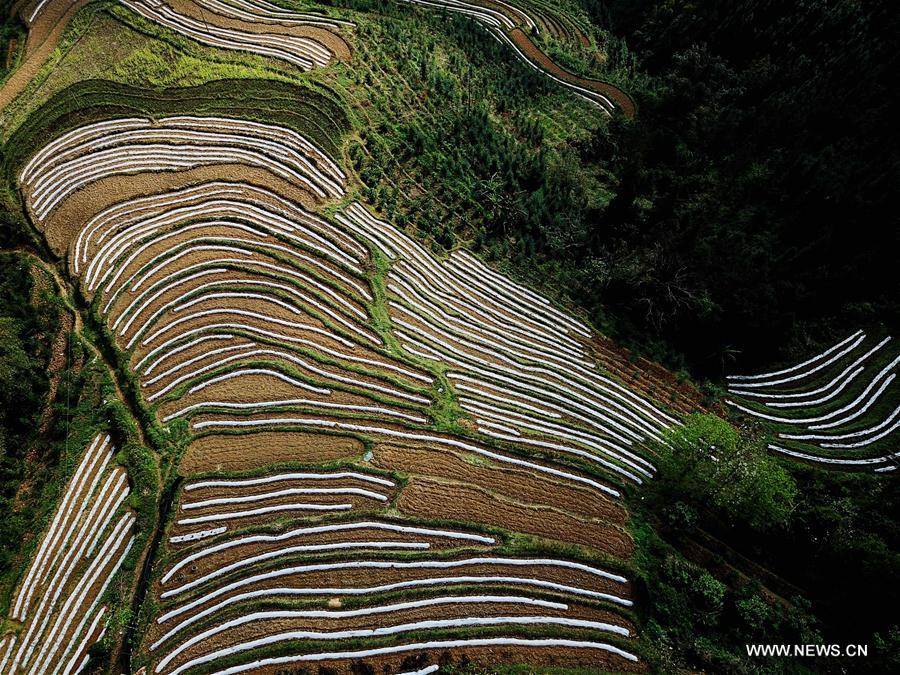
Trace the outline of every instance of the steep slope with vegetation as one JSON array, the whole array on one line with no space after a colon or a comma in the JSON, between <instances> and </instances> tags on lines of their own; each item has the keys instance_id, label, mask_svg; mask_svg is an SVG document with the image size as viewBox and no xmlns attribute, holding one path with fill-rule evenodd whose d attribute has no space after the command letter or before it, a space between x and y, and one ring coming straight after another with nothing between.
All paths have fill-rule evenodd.
<instances>
[{"instance_id":1,"label":"steep slope with vegetation","mask_svg":"<svg viewBox=\"0 0 900 675\"><path fill-rule=\"evenodd\" d=\"M597 209L573 201L567 209L566 235L577 243L565 247L537 234L539 256L569 260L570 278L558 277L580 301L616 327L623 336L640 343L661 342L658 354L680 359L697 374L718 378L731 371L736 356L745 372L775 360L791 360L837 340L848 325L896 332L898 287L893 261L900 231L894 200L900 175L896 121L900 111L900 98L890 82L897 67L896 46L900 25L894 4L885 0L858 3L827 0L797 4L766 0L682 2L584 0L584 5L599 24L626 44L642 75L630 90L641 111L636 123L596 134L581 153L581 159L603 171L609 199ZM576 193L588 192L583 178ZM516 232L534 231L522 223Z\"/></svg>"},{"instance_id":2,"label":"steep slope with vegetation","mask_svg":"<svg viewBox=\"0 0 900 675\"><path fill-rule=\"evenodd\" d=\"M886 3L811 2L799 9L767 0L709 3L579 0L331 0L324 4L291 0L18 0L0 35L3 91L0 256L0 447L3 451L0 503L0 674L26 666L168 673L300 668L396 672L478 672L503 660L513 672L694 671L733 673L896 670L900 559L900 505L895 487L896 349L886 336L897 323L896 218L886 211L897 191L896 93L887 89L897 25ZM751 659L746 643L867 643L870 659ZM104 551L95 565L83 554L96 545ZM48 41L27 44L25 26Z\"/></svg>"}]
</instances>

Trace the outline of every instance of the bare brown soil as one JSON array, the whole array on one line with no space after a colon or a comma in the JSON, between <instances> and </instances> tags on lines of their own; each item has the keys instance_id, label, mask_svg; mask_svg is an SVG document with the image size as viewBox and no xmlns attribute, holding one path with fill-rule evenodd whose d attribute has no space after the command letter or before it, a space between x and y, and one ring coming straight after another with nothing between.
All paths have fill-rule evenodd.
<instances>
[{"instance_id":1,"label":"bare brown soil","mask_svg":"<svg viewBox=\"0 0 900 675\"><path fill-rule=\"evenodd\" d=\"M520 469L511 469L488 463L479 457L450 451L441 451L384 444L377 444L373 450L373 464L378 467L473 484L487 488L502 496L519 500L536 505L551 505L558 509L583 518L597 518L621 525L625 524L627 513L622 505L592 490L582 489L546 478L534 473Z\"/></svg>"},{"instance_id":2,"label":"bare brown soil","mask_svg":"<svg viewBox=\"0 0 900 675\"><path fill-rule=\"evenodd\" d=\"M397 505L401 512L425 518L457 520L463 522L472 520L513 531L597 549L621 559L629 558L635 546L625 530L606 523L580 519L568 514L545 507L532 505L493 495L482 488L464 484L440 482L414 476L403 490Z\"/></svg>"},{"instance_id":3,"label":"bare brown soil","mask_svg":"<svg viewBox=\"0 0 900 675\"><path fill-rule=\"evenodd\" d=\"M578 76L563 69L539 49L521 29L515 28L508 35L519 48L544 70L568 82L605 95L612 99L628 117L633 117L636 111L634 103L630 97L620 89L606 82L584 78Z\"/></svg>"},{"instance_id":4,"label":"bare brown soil","mask_svg":"<svg viewBox=\"0 0 900 675\"><path fill-rule=\"evenodd\" d=\"M202 654L207 654L235 644L260 638L272 634L302 630L320 630L375 629L387 624L394 625L434 619L446 619L478 617L515 616L531 616L562 617L605 622L633 629L631 625L619 616L608 611L585 606L572 605L566 610L536 607L512 603L467 603L440 605L419 609L394 611L390 613L356 618L327 620L317 619L285 619L254 622L223 632L188 649L172 662L173 666L183 663ZM187 638L186 634L179 640L170 642L163 649L164 653ZM412 641L418 639L415 631L397 640ZM598 633L596 639L603 640L606 634ZM516 628L511 627L509 632L514 633Z\"/></svg>"},{"instance_id":5,"label":"bare brown soil","mask_svg":"<svg viewBox=\"0 0 900 675\"><path fill-rule=\"evenodd\" d=\"M626 599L630 597L630 585L603 578L584 571L538 564L527 566L495 564L474 564L448 568L358 569L350 568L306 571L265 579L241 586L236 590L219 596L179 615L186 618L212 604L217 604L225 598L250 591L285 588L368 588L410 580L455 577L508 577L543 580L565 585L614 595ZM222 576L205 585L166 599L166 606L179 606L191 599L205 597L209 591L235 581L235 577ZM563 596L558 592L520 584L464 584L477 593L487 593L490 588L504 587L517 594ZM451 591L447 586L418 587L416 594L430 594ZM236 578L246 578L260 573L261 569L257 567L243 569ZM382 552L365 556L365 560L392 560L392 556ZM480 554L472 552L453 557L455 559L466 559ZM285 563L272 569L296 568L296 563ZM305 600L328 599L322 596L304 596ZM566 603L579 598L566 594ZM282 598L291 599L285 596L271 596L271 600ZM162 625L166 629L171 628L171 621Z\"/></svg>"},{"instance_id":6,"label":"bare brown soil","mask_svg":"<svg viewBox=\"0 0 900 675\"><path fill-rule=\"evenodd\" d=\"M448 453L469 454L462 450L432 442L422 442L411 440L398 441L392 438L375 436L374 440L379 443L395 445L402 444L402 447L422 448L435 453ZM497 460L491 460L486 462L487 458L480 456L472 460L483 465L494 466L505 474L508 471L525 471L530 473L530 469L519 467ZM568 466L562 466L549 461L542 461L532 458L528 458L528 462L541 466L562 469L573 475L598 480L596 476L590 475ZM574 489L594 490L589 487L582 488L564 478L556 478L542 473L534 472L535 479L554 482L558 479L563 486L569 486ZM444 434L429 434L437 437L459 440L459 438ZM515 458L515 453L510 453L505 451L498 454ZM471 442L473 446L478 446L478 442ZM382 425L390 428L393 425Z\"/></svg>"},{"instance_id":7,"label":"bare brown soil","mask_svg":"<svg viewBox=\"0 0 900 675\"><path fill-rule=\"evenodd\" d=\"M6 54L5 59L5 70L9 71L12 65L14 56L18 48L18 42L16 38L10 38L7 44Z\"/></svg>"},{"instance_id":8,"label":"bare brown soil","mask_svg":"<svg viewBox=\"0 0 900 675\"><path fill-rule=\"evenodd\" d=\"M244 403L254 403L279 400L287 400L300 398L341 404L372 405L372 400L337 390L331 390L331 395L324 395L298 388L277 378L265 375L248 374L216 383L192 394L188 393L173 401L169 401L160 407L160 416L163 417L190 405L212 401ZM318 413L323 417L332 417L332 411L324 408ZM217 413L217 417L231 417L231 412ZM267 409L260 407L258 411L261 415ZM213 357L217 359L230 354L224 354ZM250 412L248 410L240 410L237 414ZM199 362L188 368L201 366ZM255 359L273 358L259 356ZM272 412L272 416L284 414Z\"/></svg>"},{"instance_id":9,"label":"bare brown soil","mask_svg":"<svg viewBox=\"0 0 900 675\"><path fill-rule=\"evenodd\" d=\"M297 432L283 432L261 431L256 433L228 435L210 435L193 440L179 465L179 474L183 476L214 471L242 471L253 470L269 464L289 462L312 463L325 463L341 459L356 459L365 452L362 443L355 438Z\"/></svg>"},{"instance_id":10,"label":"bare brown soil","mask_svg":"<svg viewBox=\"0 0 900 675\"><path fill-rule=\"evenodd\" d=\"M272 191L310 209L318 202L312 194L264 169L238 164L216 164L182 171L148 172L137 174L117 174L100 179L71 194L42 223L32 215L32 220L45 235L50 246L57 255L62 256L91 217L115 204L131 199L156 194L206 182L225 180L249 183Z\"/></svg>"},{"instance_id":11,"label":"bare brown soil","mask_svg":"<svg viewBox=\"0 0 900 675\"><path fill-rule=\"evenodd\" d=\"M25 50L25 58L19 67L0 88L0 111L16 98L27 86L37 74L56 46L67 24L79 9L86 4L89 0L55 0L46 6L30 28Z\"/></svg>"},{"instance_id":12,"label":"bare brown soil","mask_svg":"<svg viewBox=\"0 0 900 675\"><path fill-rule=\"evenodd\" d=\"M382 541L387 542L420 542L429 544L429 552L464 548L479 554L488 551L496 545L471 541L463 541L439 535L410 534L375 528L359 528L350 530L303 534L275 542L241 544L198 559L182 568L165 584L160 586L165 590L176 587L239 560L293 546L324 544L340 542ZM233 539L256 534L281 534L311 524L296 522L274 522L270 521L235 533ZM324 556L347 555L348 551L326 551L295 554L276 561L281 567L295 561L300 557L306 559ZM194 542L183 548L185 555L204 549L208 544ZM182 534L186 532L203 529L199 526L183 527L175 525L169 534ZM360 515L357 521L373 519L389 523L394 521L381 519L371 513ZM248 567L239 572L239 577L258 572L260 567ZM391 554L378 549L368 552L367 557L381 557ZM183 556L179 556L166 565L167 570L172 568ZM230 540L226 537L216 539L216 544ZM352 551L352 555L359 555L358 551ZM452 531L465 531L458 528Z\"/></svg>"},{"instance_id":13,"label":"bare brown soil","mask_svg":"<svg viewBox=\"0 0 900 675\"><path fill-rule=\"evenodd\" d=\"M702 393L690 381L679 382L673 373L662 366L643 357L634 357L628 349L620 346L606 336L596 335L592 343L600 363L630 389L638 394L659 402L683 415L705 409Z\"/></svg>"},{"instance_id":14,"label":"bare brown soil","mask_svg":"<svg viewBox=\"0 0 900 675\"><path fill-rule=\"evenodd\" d=\"M349 47L345 41L334 32L325 28L310 26L287 26L262 20L251 22L220 15L208 10L205 11L189 0L166 0L168 4L180 14L190 16L207 24L251 33L307 37L323 45L338 59L344 61L350 61L351 55Z\"/></svg>"}]
</instances>

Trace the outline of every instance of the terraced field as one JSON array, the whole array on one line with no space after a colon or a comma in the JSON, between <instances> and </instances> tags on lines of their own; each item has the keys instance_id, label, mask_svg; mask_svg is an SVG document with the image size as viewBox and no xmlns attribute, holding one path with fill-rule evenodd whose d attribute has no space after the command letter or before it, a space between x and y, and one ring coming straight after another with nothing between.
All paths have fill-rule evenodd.
<instances>
[{"instance_id":1,"label":"terraced field","mask_svg":"<svg viewBox=\"0 0 900 675\"><path fill-rule=\"evenodd\" d=\"M396 672L433 665L434 654L446 652L489 663L497 657L525 663L599 663L620 671L640 667L629 609L633 601L624 565L633 550L621 497L654 475L651 444L677 419L602 372L591 352L591 329L461 250L442 261L351 196L352 180L321 145L291 126L220 114L177 114L192 97L174 95L162 114L105 116L88 96L79 112L64 110L20 131L12 147L52 126L64 130L22 161L17 175L30 217L60 252L139 383L141 397L163 427L185 430L191 440L178 468L184 478L151 576L152 614L140 649L154 672L257 671L293 663L365 660ZM308 125L309 129L330 128L333 117Z\"/></svg>"},{"instance_id":2,"label":"terraced field","mask_svg":"<svg viewBox=\"0 0 900 675\"><path fill-rule=\"evenodd\" d=\"M344 29L352 28L352 23L322 15L289 11L264 0L139 0L120 0L121 4L147 20L204 44L224 49L245 51L285 61L305 70L328 65L335 58L349 58L349 49L339 33ZM21 7L21 14L29 26L39 27L38 31L31 33L29 42L43 42L60 22L61 18L86 3L67 0L36 0Z\"/></svg>"},{"instance_id":3,"label":"terraced field","mask_svg":"<svg viewBox=\"0 0 900 675\"><path fill-rule=\"evenodd\" d=\"M346 155L365 105L350 111L336 91L347 84L354 25L346 11L313 12L262 0L122 0L139 28L296 66L298 79L215 80L199 87L147 90L101 81L82 81L52 96L7 137L3 169L19 189L27 215L77 287L76 299L125 385L109 395L128 399L161 457L156 536L134 590L134 613L121 621L110 652L129 667L159 674L342 671L429 673L451 662L644 672L646 648L637 633L632 539L625 499L655 477L655 454L681 416L700 408L698 393L649 360L634 361L572 314L461 249L440 256L372 206ZM76 673L87 667L109 620L105 592L134 544L135 512L126 471L113 462L110 438L97 438L86 451L13 598L9 632L0 640L0 673ZM773 451L818 463L888 472L898 417L892 344L857 334L811 360L779 372L730 379L734 408L771 426ZM413 4L472 17L524 62L608 114L635 112L630 98L615 87L568 74L538 49L528 35L547 33L562 41L590 42L576 19L546 2L409 0ZM69 10L53 0L40 0L18 8L50 41Z\"/></svg>"},{"instance_id":4,"label":"terraced field","mask_svg":"<svg viewBox=\"0 0 900 675\"><path fill-rule=\"evenodd\" d=\"M814 464L846 469L871 470L881 473L895 470L897 432L900 427L900 389L895 383L900 356L892 337L877 338L858 331L821 353L788 368L758 375L729 377L729 393L735 398L727 403L743 414L760 420L772 430L769 448L773 452Z\"/></svg>"},{"instance_id":5,"label":"terraced field","mask_svg":"<svg viewBox=\"0 0 900 675\"><path fill-rule=\"evenodd\" d=\"M20 624L20 631L0 639L0 673L76 673L83 670L89 658L88 651L105 633L109 617L104 595L133 546L135 516L125 503L130 491L127 472L112 459L115 451L108 436L97 436L86 450L66 486L60 502L40 540L36 553L12 599L10 620Z\"/></svg>"},{"instance_id":6,"label":"terraced field","mask_svg":"<svg viewBox=\"0 0 900 675\"><path fill-rule=\"evenodd\" d=\"M582 77L567 71L554 62L534 44L528 35L544 33L565 41L573 41L586 46L590 44L589 39L569 16L550 3L533 1L510 3L499 0L479 0L475 2L460 0L399 0L402 2L473 18L486 28L493 38L510 49L516 58L577 96L594 104L607 114L619 111L630 117L636 112L634 102L625 92L609 83Z\"/></svg>"}]
</instances>

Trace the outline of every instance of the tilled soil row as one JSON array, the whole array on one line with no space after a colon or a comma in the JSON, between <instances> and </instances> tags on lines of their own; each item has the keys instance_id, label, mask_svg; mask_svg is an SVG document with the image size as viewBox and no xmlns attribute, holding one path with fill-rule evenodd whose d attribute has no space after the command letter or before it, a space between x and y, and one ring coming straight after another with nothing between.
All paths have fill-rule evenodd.
<instances>
[{"instance_id":1,"label":"tilled soil row","mask_svg":"<svg viewBox=\"0 0 900 675\"><path fill-rule=\"evenodd\" d=\"M365 451L362 442L352 437L299 432L257 431L251 434L220 434L203 436L192 441L179 465L178 471L181 476L211 472L255 470L262 466L287 462L320 463L361 457Z\"/></svg>"},{"instance_id":2,"label":"tilled soil row","mask_svg":"<svg viewBox=\"0 0 900 675\"><path fill-rule=\"evenodd\" d=\"M545 538L597 549L617 558L626 559L633 553L634 543L625 530L602 522L581 520L573 516L546 508L500 498L478 487L459 484L438 483L432 480L414 477L404 489L397 505L401 512L425 518L439 518L462 521L474 520L512 531L534 535Z\"/></svg>"},{"instance_id":3,"label":"tilled soil row","mask_svg":"<svg viewBox=\"0 0 900 675\"><path fill-rule=\"evenodd\" d=\"M49 244L56 254L62 257L76 239L82 228L93 216L114 205L137 198L160 194L188 186L221 180L224 175L231 181L247 183L273 192L308 209L314 208L319 201L312 193L293 184L265 169L239 164L218 164L179 171L147 172L103 177L71 194L42 221L33 219L37 226L45 235Z\"/></svg>"},{"instance_id":4,"label":"tilled soil row","mask_svg":"<svg viewBox=\"0 0 900 675\"><path fill-rule=\"evenodd\" d=\"M405 568L340 567L329 570L311 570L292 572L294 568L310 564L295 562L254 567L232 576L217 577L214 581L164 598L165 608L160 614L187 606L187 603L200 600L196 605L159 624L165 630L191 616L231 598L251 592L270 591L241 601L254 603L294 598L306 599L355 598L365 597L373 603L378 595L371 593L350 595L329 593L328 589L366 589L408 581L439 578L502 577L535 579L626 599L630 597L630 585L578 569L541 564L485 564L477 563L445 567ZM410 589L440 589L440 594L464 587L470 588L476 593L488 593L491 588L504 588L517 595L544 594L572 599L585 597L558 589L549 589L529 584L502 581L481 583L466 580L433 585L414 586ZM391 561L399 559L382 553L359 556L352 559L342 558L331 561L339 563L355 560ZM318 589L322 591L298 596L277 592L286 588ZM483 557L493 557L490 551L453 555L455 561ZM399 558L401 563L435 559L433 553L413 558L406 556ZM529 559L512 556L497 556L502 558ZM223 591L228 584L232 590Z\"/></svg>"},{"instance_id":5,"label":"tilled soil row","mask_svg":"<svg viewBox=\"0 0 900 675\"><path fill-rule=\"evenodd\" d=\"M167 667L176 667L204 654L268 636L291 631L337 631L344 630L377 629L386 625L396 625L438 619L458 619L482 617L517 616L561 617L606 623L628 629L633 634L633 626L618 615L606 610L580 605L571 605L566 609L556 609L511 602L499 603L471 603L441 604L419 609L400 609L373 615L343 619L303 618L261 620L226 629L188 648L167 664ZM184 643L187 638L200 631L201 626L206 629L222 625L229 617L221 616L212 621L192 626L159 647L154 655L161 659L167 656ZM417 632L411 631L408 636L414 637Z\"/></svg>"},{"instance_id":6,"label":"tilled soil row","mask_svg":"<svg viewBox=\"0 0 900 675\"><path fill-rule=\"evenodd\" d=\"M293 546L320 545L348 542L365 542L378 541L403 543L408 542L428 543L430 552L464 548L480 554L493 548L492 544L456 539L444 536L415 533L408 534L374 527L325 532L299 533L295 536L283 537L276 541L239 543L241 539L257 536L273 536L286 535L298 530L309 529L320 525L339 524L332 520L314 523L304 523L296 521L274 523L270 521L263 526L236 531L233 535L225 534L181 550L165 567L166 573L175 570L160 586L161 590L175 588L239 561L277 552ZM310 558L321 558L332 559L341 554L340 550L317 552L299 552L278 556L276 562L279 566ZM363 549L349 549L354 555L371 557L385 555L373 548L367 551ZM225 544L235 545L198 558L191 557L207 549ZM380 520L376 514L359 517L360 522L370 521L392 523ZM254 567L247 565L237 576L250 574ZM447 528L424 528L438 530ZM177 532L173 527L170 534ZM191 558L189 563L182 562Z\"/></svg>"},{"instance_id":7,"label":"tilled soil row","mask_svg":"<svg viewBox=\"0 0 900 675\"><path fill-rule=\"evenodd\" d=\"M599 518L623 526L628 516L623 506L596 492L560 483L524 470L504 468L462 453L431 450L420 447L399 446L379 443L373 450L373 464L382 468L470 483L490 490L506 497L525 501L538 505L549 505L582 518Z\"/></svg>"},{"instance_id":8,"label":"tilled soil row","mask_svg":"<svg viewBox=\"0 0 900 675\"><path fill-rule=\"evenodd\" d=\"M629 117L633 117L636 111L634 103L630 97L620 89L606 82L579 77L563 69L535 46L524 32L517 28L509 32L509 36L524 53L544 70L569 83L609 96L622 110Z\"/></svg>"},{"instance_id":9,"label":"tilled soil row","mask_svg":"<svg viewBox=\"0 0 900 675\"><path fill-rule=\"evenodd\" d=\"M652 400L656 400L682 414L689 414L703 408L701 392L688 382L678 382L673 373L662 366L641 357L633 359L628 349L619 346L605 336L597 335L593 341L593 346L602 364L630 388Z\"/></svg>"}]
</instances>

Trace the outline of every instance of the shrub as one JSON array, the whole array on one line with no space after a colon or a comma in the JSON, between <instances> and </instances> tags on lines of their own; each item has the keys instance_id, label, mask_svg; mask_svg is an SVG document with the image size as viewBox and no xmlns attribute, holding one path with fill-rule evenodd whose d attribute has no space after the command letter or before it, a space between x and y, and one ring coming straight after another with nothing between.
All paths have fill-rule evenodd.
<instances>
[{"instance_id":1,"label":"shrub","mask_svg":"<svg viewBox=\"0 0 900 675\"><path fill-rule=\"evenodd\" d=\"M783 527L791 514L796 494L794 479L776 460L768 455L764 441L759 438L743 436L723 419L711 414L694 414L687 418L684 425L670 430L666 438L668 444L659 446L659 478L656 488L664 498L662 502L668 504L679 500L695 508L710 509L726 520L760 530Z\"/></svg>"}]
</instances>

